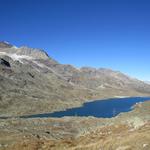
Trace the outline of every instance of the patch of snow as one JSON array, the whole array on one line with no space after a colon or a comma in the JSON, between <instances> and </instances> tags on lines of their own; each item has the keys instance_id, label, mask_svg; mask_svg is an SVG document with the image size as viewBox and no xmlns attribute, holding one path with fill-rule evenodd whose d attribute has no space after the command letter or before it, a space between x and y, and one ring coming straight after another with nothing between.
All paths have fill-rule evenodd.
<instances>
[{"instance_id":1,"label":"patch of snow","mask_svg":"<svg viewBox=\"0 0 150 150\"><path fill-rule=\"evenodd\" d=\"M105 86L103 84L97 87L98 88L105 89Z\"/></svg>"},{"instance_id":2,"label":"patch of snow","mask_svg":"<svg viewBox=\"0 0 150 150\"><path fill-rule=\"evenodd\" d=\"M7 53L5 52L0 52L0 55L7 55Z\"/></svg>"},{"instance_id":3,"label":"patch of snow","mask_svg":"<svg viewBox=\"0 0 150 150\"><path fill-rule=\"evenodd\" d=\"M149 145L147 144L143 144L143 148L147 147Z\"/></svg>"},{"instance_id":4,"label":"patch of snow","mask_svg":"<svg viewBox=\"0 0 150 150\"><path fill-rule=\"evenodd\" d=\"M36 61L33 61L33 63L34 63L40 67L43 68L49 68L43 64L40 63Z\"/></svg>"},{"instance_id":5,"label":"patch of snow","mask_svg":"<svg viewBox=\"0 0 150 150\"><path fill-rule=\"evenodd\" d=\"M113 96L116 98L128 98L130 96Z\"/></svg>"},{"instance_id":6,"label":"patch of snow","mask_svg":"<svg viewBox=\"0 0 150 150\"><path fill-rule=\"evenodd\" d=\"M8 55L13 59L16 60L20 61L18 60L25 59L29 60L34 59L32 57L24 55L11 54Z\"/></svg>"},{"instance_id":7,"label":"patch of snow","mask_svg":"<svg viewBox=\"0 0 150 150\"><path fill-rule=\"evenodd\" d=\"M130 146L120 146L115 150L126 150L130 148Z\"/></svg>"},{"instance_id":8,"label":"patch of snow","mask_svg":"<svg viewBox=\"0 0 150 150\"><path fill-rule=\"evenodd\" d=\"M4 52L0 52L0 55L5 55L12 58L15 62L16 60L22 63L23 63L22 60L23 59L29 60L33 59L33 58L29 56L23 55L12 54Z\"/></svg>"},{"instance_id":9,"label":"patch of snow","mask_svg":"<svg viewBox=\"0 0 150 150\"><path fill-rule=\"evenodd\" d=\"M18 47L16 46L14 46L11 48L18 49Z\"/></svg>"},{"instance_id":10,"label":"patch of snow","mask_svg":"<svg viewBox=\"0 0 150 150\"><path fill-rule=\"evenodd\" d=\"M10 43L6 41L4 41L4 43L10 45Z\"/></svg>"}]
</instances>

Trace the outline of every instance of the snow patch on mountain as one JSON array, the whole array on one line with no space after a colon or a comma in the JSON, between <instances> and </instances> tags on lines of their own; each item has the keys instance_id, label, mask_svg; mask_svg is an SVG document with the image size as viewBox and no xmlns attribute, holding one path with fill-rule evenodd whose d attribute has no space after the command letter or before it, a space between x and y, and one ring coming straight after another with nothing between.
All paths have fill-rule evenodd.
<instances>
[{"instance_id":1,"label":"snow patch on mountain","mask_svg":"<svg viewBox=\"0 0 150 150\"><path fill-rule=\"evenodd\" d=\"M4 52L0 52L0 55L5 55L11 58L16 61L18 61L22 63L23 63L22 60L24 59L28 60L32 60L34 58L29 56L23 55L12 54Z\"/></svg>"}]
</instances>

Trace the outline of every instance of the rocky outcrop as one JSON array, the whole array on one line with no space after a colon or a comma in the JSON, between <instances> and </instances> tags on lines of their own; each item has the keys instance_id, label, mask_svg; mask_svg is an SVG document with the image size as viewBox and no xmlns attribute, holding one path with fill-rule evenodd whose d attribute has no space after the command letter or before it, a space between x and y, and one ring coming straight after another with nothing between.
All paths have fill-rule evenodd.
<instances>
[{"instance_id":1,"label":"rocky outcrop","mask_svg":"<svg viewBox=\"0 0 150 150\"><path fill-rule=\"evenodd\" d=\"M2 58L0 58L0 63L1 65L6 67L10 67L10 63L4 59Z\"/></svg>"},{"instance_id":2,"label":"rocky outcrop","mask_svg":"<svg viewBox=\"0 0 150 150\"><path fill-rule=\"evenodd\" d=\"M35 59L49 59L49 56L48 55L44 50L31 48L24 46L22 47L20 47L17 52L16 54L20 55L24 55L32 57Z\"/></svg>"},{"instance_id":3,"label":"rocky outcrop","mask_svg":"<svg viewBox=\"0 0 150 150\"><path fill-rule=\"evenodd\" d=\"M11 44L5 41L1 41L3 42L0 42L0 48L9 48L13 47Z\"/></svg>"},{"instance_id":4,"label":"rocky outcrop","mask_svg":"<svg viewBox=\"0 0 150 150\"><path fill-rule=\"evenodd\" d=\"M0 51L2 56L2 54L5 55L10 55L11 57L11 54L15 54L14 56L15 58L15 55L19 57L20 55L20 57L23 56L27 56L34 59L49 59L49 57L47 53L43 50L40 49L30 48L26 46L19 47L19 48L10 44L6 42L0 42Z\"/></svg>"}]
</instances>

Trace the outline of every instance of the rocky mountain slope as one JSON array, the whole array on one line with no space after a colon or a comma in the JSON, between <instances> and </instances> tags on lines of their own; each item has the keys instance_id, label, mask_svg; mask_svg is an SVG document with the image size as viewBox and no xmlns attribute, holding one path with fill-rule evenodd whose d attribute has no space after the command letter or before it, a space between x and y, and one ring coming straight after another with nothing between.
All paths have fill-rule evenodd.
<instances>
[{"instance_id":1,"label":"rocky mountain slope","mask_svg":"<svg viewBox=\"0 0 150 150\"><path fill-rule=\"evenodd\" d=\"M141 81L130 77L119 72L108 69L102 68L98 69L87 67L85 67L78 69L70 65L61 64L55 60L48 56L48 54L44 51L39 49L35 49L24 46L19 48L10 44L6 42L0 42L0 112L1 116L13 116L29 114L37 113L50 112L57 110L61 110L69 107L73 107L81 105L85 101L93 99L98 99L117 96L135 96L150 95L150 85L145 83Z\"/></svg>"},{"instance_id":2,"label":"rocky mountain slope","mask_svg":"<svg viewBox=\"0 0 150 150\"><path fill-rule=\"evenodd\" d=\"M150 81L145 81L146 84L150 84Z\"/></svg>"}]
</instances>

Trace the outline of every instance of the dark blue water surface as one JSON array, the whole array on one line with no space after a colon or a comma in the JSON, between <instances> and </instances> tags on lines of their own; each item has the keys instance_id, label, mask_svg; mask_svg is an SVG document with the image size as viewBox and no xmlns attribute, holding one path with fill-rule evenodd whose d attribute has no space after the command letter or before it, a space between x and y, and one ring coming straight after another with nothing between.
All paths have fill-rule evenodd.
<instances>
[{"instance_id":1,"label":"dark blue water surface","mask_svg":"<svg viewBox=\"0 0 150 150\"><path fill-rule=\"evenodd\" d=\"M150 97L129 97L127 98L114 98L106 100L98 100L90 102L85 103L83 106L75 108L64 110L66 111L61 111L52 113L40 114L28 116L25 116L25 118L48 117L56 117L73 116L90 116L106 118L110 118L115 116L122 112L127 112L131 110L132 110L132 106L136 104L137 103L146 101L150 100Z\"/></svg>"}]
</instances>

